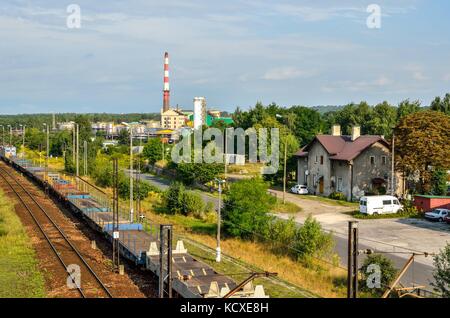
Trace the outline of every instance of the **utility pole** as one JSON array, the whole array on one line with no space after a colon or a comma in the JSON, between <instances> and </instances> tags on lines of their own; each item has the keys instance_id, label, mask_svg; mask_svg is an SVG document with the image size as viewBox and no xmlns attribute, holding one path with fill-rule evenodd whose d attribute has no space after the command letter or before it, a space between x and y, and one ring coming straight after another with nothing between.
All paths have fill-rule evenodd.
<instances>
[{"instance_id":1,"label":"utility pole","mask_svg":"<svg viewBox=\"0 0 450 318\"><path fill-rule=\"evenodd\" d=\"M20 127L22 127L22 148L21 155L23 159L25 156L25 137L26 125L24 125L20 124Z\"/></svg>"},{"instance_id":2,"label":"utility pole","mask_svg":"<svg viewBox=\"0 0 450 318\"><path fill-rule=\"evenodd\" d=\"M225 135L224 138L224 179L227 180L227 167L228 161L227 144L227 132L228 128L225 128L224 135ZM233 152L234 154L234 151Z\"/></svg>"},{"instance_id":3,"label":"utility pole","mask_svg":"<svg viewBox=\"0 0 450 318\"><path fill-rule=\"evenodd\" d=\"M5 146L4 139L4 134L5 132L4 125L0 125L2 128L2 146L4 147Z\"/></svg>"},{"instance_id":4,"label":"utility pole","mask_svg":"<svg viewBox=\"0 0 450 318\"><path fill-rule=\"evenodd\" d=\"M118 159L114 157L113 162L113 224L112 228L113 244L112 243L113 251L113 273L116 269L119 270L120 266L120 250L119 241L120 237L119 226L119 214L118 209L119 211L118 180Z\"/></svg>"},{"instance_id":5,"label":"utility pole","mask_svg":"<svg viewBox=\"0 0 450 318\"><path fill-rule=\"evenodd\" d=\"M216 262L221 262L221 249L220 245L221 241L221 202L222 184L225 183L225 180L221 180L216 178L215 180L218 184L219 199L218 200L218 208L217 225L216 246Z\"/></svg>"},{"instance_id":6,"label":"utility pole","mask_svg":"<svg viewBox=\"0 0 450 318\"><path fill-rule=\"evenodd\" d=\"M10 128L10 139L9 144L11 148L12 145L12 126L10 125L7 126Z\"/></svg>"},{"instance_id":7,"label":"utility pole","mask_svg":"<svg viewBox=\"0 0 450 318\"><path fill-rule=\"evenodd\" d=\"M75 163L76 157L76 125L74 125L72 129L72 162L73 166Z\"/></svg>"},{"instance_id":8,"label":"utility pole","mask_svg":"<svg viewBox=\"0 0 450 318\"><path fill-rule=\"evenodd\" d=\"M391 168L391 195L393 196L395 193L395 154L395 135L393 131L392 140L392 149Z\"/></svg>"},{"instance_id":9,"label":"utility pole","mask_svg":"<svg viewBox=\"0 0 450 318\"><path fill-rule=\"evenodd\" d=\"M286 172L287 154L287 140L285 140L284 155L284 163L283 180L283 204L287 203L286 202L285 200L286 188Z\"/></svg>"},{"instance_id":10,"label":"utility pole","mask_svg":"<svg viewBox=\"0 0 450 318\"><path fill-rule=\"evenodd\" d=\"M347 298L357 298L358 290L358 221L349 221L348 226L348 263L347 286Z\"/></svg>"},{"instance_id":11,"label":"utility pole","mask_svg":"<svg viewBox=\"0 0 450 318\"><path fill-rule=\"evenodd\" d=\"M133 136L132 125L130 125L130 223L133 223L134 206L133 197L133 144L132 139L133 141Z\"/></svg>"},{"instance_id":12,"label":"utility pole","mask_svg":"<svg viewBox=\"0 0 450 318\"><path fill-rule=\"evenodd\" d=\"M84 176L87 176L88 172L88 155L87 150L88 150L87 146L88 148L87 142L88 141L84 140L84 154L83 152L84 156Z\"/></svg>"},{"instance_id":13,"label":"utility pole","mask_svg":"<svg viewBox=\"0 0 450 318\"><path fill-rule=\"evenodd\" d=\"M78 178L79 174L79 126L80 125L76 124L76 175Z\"/></svg>"},{"instance_id":14,"label":"utility pole","mask_svg":"<svg viewBox=\"0 0 450 318\"><path fill-rule=\"evenodd\" d=\"M159 298L164 298L165 292L165 281L167 280L167 293L169 298L172 298L172 241L173 237L172 230L172 225L168 225L160 224L160 242L159 265L160 263L159 272ZM163 256L167 255L167 257Z\"/></svg>"}]
</instances>

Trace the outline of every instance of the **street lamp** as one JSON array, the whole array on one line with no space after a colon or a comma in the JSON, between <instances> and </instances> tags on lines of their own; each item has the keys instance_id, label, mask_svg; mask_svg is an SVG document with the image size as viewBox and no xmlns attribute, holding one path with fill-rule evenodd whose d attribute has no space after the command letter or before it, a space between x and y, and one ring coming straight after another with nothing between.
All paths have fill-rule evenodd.
<instances>
[{"instance_id":1,"label":"street lamp","mask_svg":"<svg viewBox=\"0 0 450 318\"><path fill-rule=\"evenodd\" d=\"M218 200L218 207L217 226L217 234L216 241L217 239L216 256L216 262L221 262L221 249L220 245L221 233L221 200L222 186L226 181L221 179L215 178L215 182L219 183L218 184L219 199Z\"/></svg>"}]
</instances>

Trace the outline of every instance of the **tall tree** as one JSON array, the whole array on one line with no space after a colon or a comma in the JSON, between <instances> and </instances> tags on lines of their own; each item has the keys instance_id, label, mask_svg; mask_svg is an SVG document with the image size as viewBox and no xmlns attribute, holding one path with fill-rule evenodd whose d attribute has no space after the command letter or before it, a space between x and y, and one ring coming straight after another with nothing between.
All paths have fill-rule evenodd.
<instances>
[{"instance_id":1,"label":"tall tree","mask_svg":"<svg viewBox=\"0 0 450 318\"><path fill-rule=\"evenodd\" d=\"M396 143L396 160L398 167L407 175L411 175L418 172L420 176L419 190L423 193L431 192L431 171L433 167L442 167L446 169L450 168L450 116L434 111L425 111L416 113L403 117L395 129Z\"/></svg>"},{"instance_id":2,"label":"tall tree","mask_svg":"<svg viewBox=\"0 0 450 318\"><path fill-rule=\"evenodd\" d=\"M406 116L417 112L420 111L421 104L422 103L418 100L412 102L411 103L409 99L406 99L399 103L397 110L397 120L399 120L404 117Z\"/></svg>"},{"instance_id":3,"label":"tall tree","mask_svg":"<svg viewBox=\"0 0 450 318\"><path fill-rule=\"evenodd\" d=\"M444 98L437 97L432 101L431 106L431 110L442 112L448 115L450 115L450 93L447 93L444 97Z\"/></svg>"}]
</instances>

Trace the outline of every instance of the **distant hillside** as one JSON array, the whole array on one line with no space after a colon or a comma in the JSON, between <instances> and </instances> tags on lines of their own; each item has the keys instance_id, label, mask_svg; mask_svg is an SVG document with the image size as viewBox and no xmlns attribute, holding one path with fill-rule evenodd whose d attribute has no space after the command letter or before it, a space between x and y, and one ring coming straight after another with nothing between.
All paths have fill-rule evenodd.
<instances>
[{"instance_id":1,"label":"distant hillside","mask_svg":"<svg viewBox=\"0 0 450 318\"><path fill-rule=\"evenodd\" d=\"M160 120L160 114L154 113L130 113L126 114L106 113L90 113L86 114L68 113L56 113L55 116L56 122L74 121L77 116L86 116L91 122L104 121L112 121L117 123L124 122L136 122L142 120ZM48 113L43 114L29 114L7 115L0 115L0 125L12 125L14 128L21 124L25 124L28 127L42 127L42 123L52 123L52 114Z\"/></svg>"},{"instance_id":2,"label":"distant hillside","mask_svg":"<svg viewBox=\"0 0 450 318\"><path fill-rule=\"evenodd\" d=\"M328 112L335 111L336 111L344 107L345 106L326 105L328 106L312 106L311 108L315 110L321 114L324 114Z\"/></svg>"}]
</instances>

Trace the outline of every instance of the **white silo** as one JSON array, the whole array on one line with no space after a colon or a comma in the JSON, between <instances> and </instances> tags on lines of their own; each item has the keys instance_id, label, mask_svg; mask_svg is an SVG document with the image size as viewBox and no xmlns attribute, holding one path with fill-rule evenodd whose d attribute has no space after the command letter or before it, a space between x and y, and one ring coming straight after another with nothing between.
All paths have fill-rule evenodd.
<instances>
[{"instance_id":1,"label":"white silo","mask_svg":"<svg viewBox=\"0 0 450 318\"><path fill-rule=\"evenodd\" d=\"M202 127L202 125L206 123L206 101L205 97L195 97L194 100L194 129L198 129Z\"/></svg>"}]
</instances>

